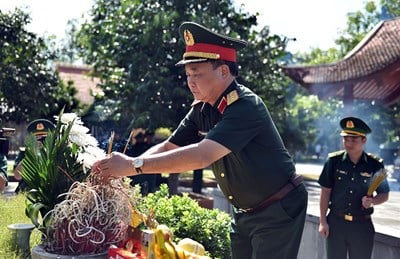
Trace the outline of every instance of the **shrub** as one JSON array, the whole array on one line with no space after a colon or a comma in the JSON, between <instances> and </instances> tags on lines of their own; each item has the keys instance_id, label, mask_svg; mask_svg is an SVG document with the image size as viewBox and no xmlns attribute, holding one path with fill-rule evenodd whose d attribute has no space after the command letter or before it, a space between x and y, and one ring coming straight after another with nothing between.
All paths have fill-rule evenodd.
<instances>
[{"instance_id":1,"label":"shrub","mask_svg":"<svg viewBox=\"0 0 400 259\"><path fill-rule=\"evenodd\" d=\"M143 203L140 204L140 210L150 213L154 213L154 218L158 223L167 225L174 232L174 241L177 242L181 239L186 238L191 238L203 244L206 249L213 258L230 258L230 243L229 232L231 220L229 214L217 209L210 210L200 207L196 201L190 198L186 193L181 196L176 195L169 197L168 186L163 184L157 192L149 194L145 197Z\"/></svg>"}]
</instances>

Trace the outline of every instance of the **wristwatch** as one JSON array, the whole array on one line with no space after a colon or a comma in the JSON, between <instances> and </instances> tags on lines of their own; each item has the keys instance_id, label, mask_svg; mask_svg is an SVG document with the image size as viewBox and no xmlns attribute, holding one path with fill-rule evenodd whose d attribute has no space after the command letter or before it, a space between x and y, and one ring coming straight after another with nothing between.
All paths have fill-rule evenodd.
<instances>
[{"instance_id":1,"label":"wristwatch","mask_svg":"<svg viewBox=\"0 0 400 259\"><path fill-rule=\"evenodd\" d=\"M142 168L144 163L144 159L142 158L135 158L135 159L132 163L132 164L135 169L137 173L138 174L142 174L143 172Z\"/></svg>"}]
</instances>

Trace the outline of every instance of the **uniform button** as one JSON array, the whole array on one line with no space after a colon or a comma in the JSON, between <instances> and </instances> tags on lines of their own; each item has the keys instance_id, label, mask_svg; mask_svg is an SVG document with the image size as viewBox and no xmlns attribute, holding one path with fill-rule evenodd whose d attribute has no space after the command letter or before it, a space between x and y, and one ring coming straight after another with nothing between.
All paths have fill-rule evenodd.
<instances>
[{"instance_id":1,"label":"uniform button","mask_svg":"<svg viewBox=\"0 0 400 259\"><path fill-rule=\"evenodd\" d=\"M338 177L338 180L341 180L341 177Z\"/></svg>"},{"instance_id":2,"label":"uniform button","mask_svg":"<svg viewBox=\"0 0 400 259\"><path fill-rule=\"evenodd\" d=\"M229 195L228 198L230 200L234 199L233 198L233 196Z\"/></svg>"},{"instance_id":3,"label":"uniform button","mask_svg":"<svg viewBox=\"0 0 400 259\"><path fill-rule=\"evenodd\" d=\"M351 178L352 181L354 181L354 178Z\"/></svg>"},{"instance_id":4,"label":"uniform button","mask_svg":"<svg viewBox=\"0 0 400 259\"><path fill-rule=\"evenodd\" d=\"M364 183L367 183L367 180L364 179Z\"/></svg>"},{"instance_id":5,"label":"uniform button","mask_svg":"<svg viewBox=\"0 0 400 259\"><path fill-rule=\"evenodd\" d=\"M351 203L348 203L348 206L351 206Z\"/></svg>"},{"instance_id":6,"label":"uniform button","mask_svg":"<svg viewBox=\"0 0 400 259\"><path fill-rule=\"evenodd\" d=\"M225 176L224 173L222 173L219 175L223 178Z\"/></svg>"},{"instance_id":7,"label":"uniform button","mask_svg":"<svg viewBox=\"0 0 400 259\"><path fill-rule=\"evenodd\" d=\"M353 191L351 190L348 192L353 193Z\"/></svg>"}]
</instances>

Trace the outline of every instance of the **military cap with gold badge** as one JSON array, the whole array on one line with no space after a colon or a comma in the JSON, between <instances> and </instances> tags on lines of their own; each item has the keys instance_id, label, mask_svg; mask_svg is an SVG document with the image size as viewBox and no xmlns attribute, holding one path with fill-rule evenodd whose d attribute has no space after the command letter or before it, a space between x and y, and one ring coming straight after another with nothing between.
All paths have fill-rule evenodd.
<instances>
[{"instance_id":1,"label":"military cap with gold badge","mask_svg":"<svg viewBox=\"0 0 400 259\"><path fill-rule=\"evenodd\" d=\"M223 60L232 62L236 62L236 52L246 46L247 42L239 39L235 39L212 31L209 29L199 24L192 22L184 22L179 28L179 32L181 36L185 41L186 49L182 60L177 63L176 66L186 65L184 64L203 62L209 60Z\"/></svg>"},{"instance_id":2,"label":"military cap with gold badge","mask_svg":"<svg viewBox=\"0 0 400 259\"><path fill-rule=\"evenodd\" d=\"M28 124L27 129L28 132L33 134L37 139L46 137L49 131L55 129L55 128L54 124L50 121L45 119L38 119L33 121Z\"/></svg>"},{"instance_id":3,"label":"military cap with gold badge","mask_svg":"<svg viewBox=\"0 0 400 259\"><path fill-rule=\"evenodd\" d=\"M367 133L368 134L372 132L369 126L362 120L358 118L354 117L346 117L341 120L340 123L342 130L340 135L343 136L358 136L365 137Z\"/></svg>"}]
</instances>

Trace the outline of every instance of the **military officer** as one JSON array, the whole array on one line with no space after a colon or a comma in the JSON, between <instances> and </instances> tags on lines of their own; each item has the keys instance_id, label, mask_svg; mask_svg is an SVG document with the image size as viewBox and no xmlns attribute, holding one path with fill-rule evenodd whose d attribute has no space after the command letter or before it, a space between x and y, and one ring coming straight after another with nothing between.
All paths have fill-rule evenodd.
<instances>
[{"instance_id":1,"label":"military officer","mask_svg":"<svg viewBox=\"0 0 400 259\"><path fill-rule=\"evenodd\" d=\"M329 154L328 160L326 161L318 181L321 186L320 203L320 220L319 231L321 235L327 239L327 259L346 259L348 253L349 259L366 259L371 258L375 232L371 216L374 210L373 205L381 204L388 200L389 187L386 179L378 187L374 196L370 198L367 194L368 189L374 176L379 170L385 168L381 159L364 151L364 147L367 141L366 135L371 132L370 128L365 122L358 118L352 117L346 117L339 122L342 129L341 133L344 150Z\"/></svg>"},{"instance_id":2,"label":"military officer","mask_svg":"<svg viewBox=\"0 0 400 259\"><path fill-rule=\"evenodd\" d=\"M33 134L35 137L38 143L39 147L41 146L49 131L55 129L55 125L50 121L45 119L38 119L33 121L28 124L27 129L28 134ZM13 171L15 179L20 181L16 189L16 193L21 191L26 190L27 186L20 173L22 169L22 159L24 158L25 154L25 147L21 147L17 156L14 163L14 171Z\"/></svg>"},{"instance_id":3,"label":"military officer","mask_svg":"<svg viewBox=\"0 0 400 259\"><path fill-rule=\"evenodd\" d=\"M102 177L135 175L145 173L186 172L211 166L221 190L234 207L234 218L231 235L232 258L246 258L295 259L297 255L305 220L307 201L307 192L300 176L296 175L293 160L286 149L263 100L248 88L238 83L235 77L239 74L236 59L236 52L245 47L247 42L216 33L196 23L186 22L178 28L186 46L186 50L181 61L176 64L185 68L188 87L194 97L191 109L170 137L165 141L154 146L138 157L128 157L119 153L114 153L108 158L97 162L94 167Z\"/></svg>"}]
</instances>

